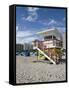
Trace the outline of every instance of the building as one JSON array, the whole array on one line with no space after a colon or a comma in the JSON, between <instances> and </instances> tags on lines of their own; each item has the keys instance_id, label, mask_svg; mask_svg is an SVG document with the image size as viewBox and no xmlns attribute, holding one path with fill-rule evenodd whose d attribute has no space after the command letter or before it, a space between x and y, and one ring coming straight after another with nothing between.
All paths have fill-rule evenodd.
<instances>
[{"instance_id":1,"label":"building","mask_svg":"<svg viewBox=\"0 0 69 90\"><path fill-rule=\"evenodd\" d=\"M62 46L62 36L57 29L50 29L43 31L38 33L38 34L43 36L44 40L43 43L46 48L61 48Z\"/></svg>"},{"instance_id":2,"label":"building","mask_svg":"<svg viewBox=\"0 0 69 90\"><path fill-rule=\"evenodd\" d=\"M66 32L64 32L63 35L63 49L66 50Z\"/></svg>"},{"instance_id":3,"label":"building","mask_svg":"<svg viewBox=\"0 0 69 90\"><path fill-rule=\"evenodd\" d=\"M26 43L22 44L16 44L16 52L21 52L25 50L32 50L33 48L32 44Z\"/></svg>"},{"instance_id":4,"label":"building","mask_svg":"<svg viewBox=\"0 0 69 90\"><path fill-rule=\"evenodd\" d=\"M19 52L23 51L24 47L23 44L16 44L16 52Z\"/></svg>"},{"instance_id":5,"label":"building","mask_svg":"<svg viewBox=\"0 0 69 90\"><path fill-rule=\"evenodd\" d=\"M38 47L47 53L49 57L54 58L52 59L56 60L60 59L61 53L60 54L61 50L61 49L63 45L62 36L60 32L55 28L51 29L50 29L36 33L38 34L42 36L43 36L44 40L43 41L39 41L39 40L34 41L34 45Z\"/></svg>"},{"instance_id":6,"label":"building","mask_svg":"<svg viewBox=\"0 0 69 90\"><path fill-rule=\"evenodd\" d=\"M43 48L43 41L38 40L34 40L33 42L32 40L32 45L35 46L36 46L43 50L44 46Z\"/></svg>"}]
</instances>

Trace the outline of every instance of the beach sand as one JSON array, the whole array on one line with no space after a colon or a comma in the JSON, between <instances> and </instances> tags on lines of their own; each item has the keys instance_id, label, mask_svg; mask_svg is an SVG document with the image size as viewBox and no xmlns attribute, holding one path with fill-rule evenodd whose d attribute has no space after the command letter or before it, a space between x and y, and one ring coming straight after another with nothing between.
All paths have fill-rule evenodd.
<instances>
[{"instance_id":1,"label":"beach sand","mask_svg":"<svg viewBox=\"0 0 69 90\"><path fill-rule=\"evenodd\" d=\"M16 56L16 83L30 83L41 82L45 82L58 81L62 81L66 80L66 64L64 63L60 64L62 63L56 65L48 63L46 62L48 61L42 60L37 60L37 57L35 56L28 57L20 56Z\"/></svg>"}]
</instances>

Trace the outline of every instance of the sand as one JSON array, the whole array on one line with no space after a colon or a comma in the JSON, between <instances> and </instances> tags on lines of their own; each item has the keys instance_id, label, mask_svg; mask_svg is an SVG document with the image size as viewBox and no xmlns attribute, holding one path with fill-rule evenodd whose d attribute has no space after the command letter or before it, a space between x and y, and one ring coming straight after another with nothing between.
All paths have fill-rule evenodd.
<instances>
[{"instance_id":1,"label":"sand","mask_svg":"<svg viewBox=\"0 0 69 90\"><path fill-rule=\"evenodd\" d=\"M37 57L35 56L28 57L20 56L16 56L16 83L28 83L43 82L58 81L62 81L66 80L66 64L64 63L60 64L62 63L56 65L48 63L47 61L43 60L37 60Z\"/></svg>"}]
</instances>

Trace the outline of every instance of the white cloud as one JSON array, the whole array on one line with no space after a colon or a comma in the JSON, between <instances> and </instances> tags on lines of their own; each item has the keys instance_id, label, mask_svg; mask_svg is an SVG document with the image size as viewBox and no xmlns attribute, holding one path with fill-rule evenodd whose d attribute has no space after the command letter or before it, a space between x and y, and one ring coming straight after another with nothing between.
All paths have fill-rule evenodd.
<instances>
[{"instance_id":1,"label":"white cloud","mask_svg":"<svg viewBox=\"0 0 69 90\"><path fill-rule=\"evenodd\" d=\"M58 23L59 22L53 19L48 19L50 20L39 20L38 22L41 24L45 26L53 26L51 25L55 26L53 25L59 25L59 23L62 24L60 22Z\"/></svg>"},{"instance_id":2,"label":"white cloud","mask_svg":"<svg viewBox=\"0 0 69 90\"><path fill-rule=\"evenodd\" d=\"M30 43L36 39L37 39L39 38L35 36L31 36L31 37L24 38L18 37L16 39L16 43L23 43L21 44L26 43Z\"/></svg>"},{"instance_id":3,"label":"white cloud","mask_svg":"<svg viewBox=\"0 0 69 90\"><path fill-rule=\"evenodd\" d=\"M17 31L19 28L17 24L16 29Z\"/></svg>"},{"instance_id":4,"label":"white cloud","mask_svg":"<svg viewBox=\"0 0 69 90\"><path fill-rule=\"evenodd\" d=\"M22 44L23 43L21 38L16 37L18 38L16 38L16 43L18 43Z\"/></svg>"},{"instance_id":5,"label":"white cloud","mask_svg":"<svg viewBox=\"0 0 69 90\"><path fill-rule=\"evenodd\" d=\"M46 25L54 27L56 26L60 27L64 26L64 23L62 21L54 20L56 19L51 19L48 21L48 25L47 23Z\"/></svg>"},{"instance_id":6,"label":"white cloud","mask_svg":"<svg viewBox=\"0 0 69 90\"><path fill-rule=\"evenodd\" d=\"M53 19L51 19L49 23L48 24L48 25L52 25L57 24L57 21Z\"/></svg>"},{"instance_id":7,"label":"white cloud","mask_svg":"<svg viewBox=\"0 0 69 90\"><path fill-rule=\"evenodd\" d=\"M33 20L32 16L28 16L26 19L26 20L30 21L34 21Z\"/></svg>"},{"instance_id":8,"label":"white cloud","mask_svg":"<svg viewBox=\"0 0 69 90\"><path fill-rule=\"evenodd\" d=\"M25 19L28 21L32 21L32 22L37 20L38 15L36 14L38 13L32 12L34 13L30 13L28 17Z\"/></svg>"},{"instance_id":9,"label":"white cloud","mask_svg":"<svg viewBox=\"0 0 69 90\"><path fill-rule=\"evenodd\" d=\"M31 33L33 32L28 31L18 31L16 35L16 37L24 37L22 38L27 37L33 34Z\"/></svg>"},{"instance_id":10,"label":"white cloud","mask_svg":"<svg viewBox=\"0 0 69 90\"><path fill-rule=\"evenodd\" d=\"M39 36L37 36L35 31L23 30L25 31L21 30L22 31L18 30L16 34L16 43L22 43L20 44L25 43L29 43L34 40L39 38L37 37Z\"/></svg>"},{"instance_id":11,"label":"white cloud","mask_svg":"<svg viewBox=\"0 0 69 90\"><path fill-rule=\"evenodd\" d=\"M24 39L23 38L23 42L27 42L28 43L33 41L38 38L36 37L29 37Z\"/></svg>"},{"instance_id":12,"label":"white cloud","mask_svg":"<svg viewBox=\"0 0 69 90\"><path fill-rule=\"evenodd\" d=\"M28 11L33 12L39 10L39 8L29 7L28 6Z\"/></svg>"},{"instance_id":13,"label":"white cloud","mask_svg":"<svg viewBox=\"0 0 69 90\"><path fill-rule=\"evenodd\" d=\"M37 13L32 13L30 14L26 17L22 17L22 19L27 21L32 22L36 21L38 17Z\"/></svg>"},{"instance_id":14,"label":"white cloud","mask_svg":"<svg viewBox=\"0 0 69 90\"><path fill-rule=\"evenodd\" d=\"M38 17L37 10L39 10L39 8L28 7L28 16L26 17L23 16L22 19L27 20L27 21L32 22L36 21Z\"/></svg>"},{"instance_id":15,"label":"white cloud","mask_svg":"<svg viewBox=\"0 0 69 90\"><path fill-rule=\"evenodd\" d=\"M16 36L16 43L24 43L28 42L33 38L29 38L30 35L32 35L32 32L25 30L27 31L17 31ZM28 38L27 39L27 37L28 37Z\"/></svg>"}]
</instances>

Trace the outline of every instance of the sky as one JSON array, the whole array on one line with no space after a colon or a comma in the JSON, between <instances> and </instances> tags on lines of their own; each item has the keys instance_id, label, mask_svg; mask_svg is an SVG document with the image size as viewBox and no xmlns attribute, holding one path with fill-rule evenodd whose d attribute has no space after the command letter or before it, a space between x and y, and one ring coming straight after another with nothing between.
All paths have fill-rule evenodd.
<instances>
[{"instance_id":1,"label":"sky","mask_svg":"<svg viewBox=\"0 0 69 90\"><path fill-rule=\"evenodd\" d=\"M16 9L16 43L22 43L20 44L26 43L30 43L36 39L41 40L43 39L43 37L39 35L37 35L37 32L44 31L42 30L47 30L49 28L56 28L62 33L66 31L66 22L65 24L66 20L66 11L65 9L61 9L57 8L59 9L53 8L46 8L32 7L21 7L17 6Z\"/></svg>"}]
</instances>

